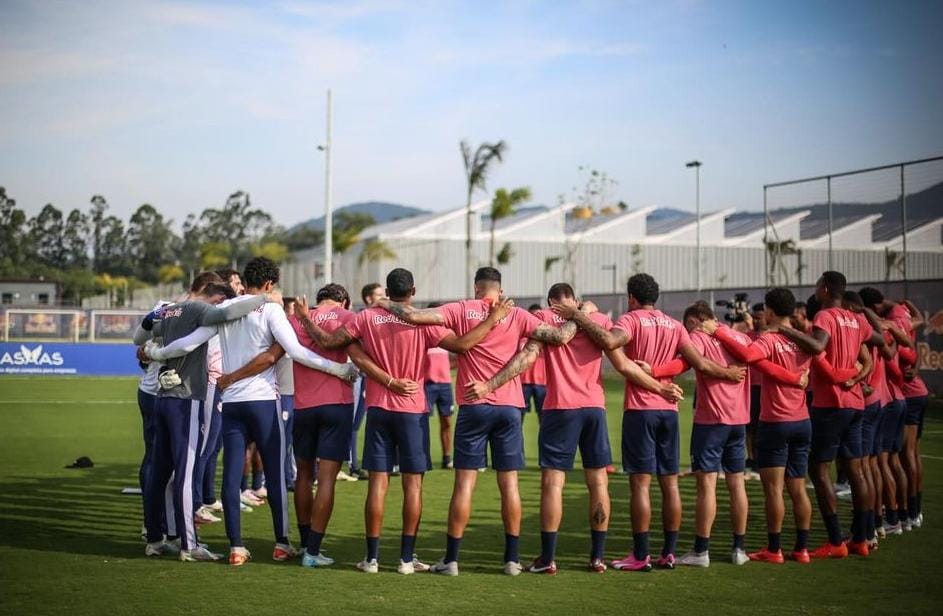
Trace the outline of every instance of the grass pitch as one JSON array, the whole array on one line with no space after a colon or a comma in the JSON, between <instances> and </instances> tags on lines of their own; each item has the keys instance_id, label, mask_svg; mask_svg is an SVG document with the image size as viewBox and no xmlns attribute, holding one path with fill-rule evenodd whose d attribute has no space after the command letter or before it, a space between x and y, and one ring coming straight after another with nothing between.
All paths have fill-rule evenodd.
<instances>
[{"instance_id":1,"label":"grass pitch","mask_svg":"<svg viewBox=\"0 0 943 616\"><path fill-rule=\"evenodd\" d=\"M728 563L730 536L723 487L719 492L719 513L712 540L713 563L709 569L595 574L584 571L589 545L586 496L579 470L570 474L558 547L558 576L523 575L512 579L501 574L503 531L494 472L480 475L472 519L462 546L461 574L457 579L419 574L405 578L394 573L399 540L401 489L391 486L381 550L381 574L368 576L352 568L364 552L362 510L367 483L341 483L324 548L339 564L319 571L269 560L273 540L269 511L264 507L243 515L244 537L255 558L244 568L143 557L140 497L120 495L120 488L135 486L142 447L135 379L1 378L0 383L0 614L190 614L331 613L396 614L699 613L937 613L943 599L943 578L936 567L943 547L943 403L932 402L922 443L925 469L925 527L900 537L888 538L872 557L779 566L751 563L738 568ZM443 552L452 472L435 470L426 476L424 517L416 549L422 559L433 563ZM521 555L523 562L539 553L539 473L536 462L537 422L532 413L525 420L527 467L520 479L524 510ZM614 504L606 558L621 557L631 548L627 477L614 474L609 485ZM747 549L757 549L766 543L760 482L748 483L751 509ZM610 433L615 459L620 460L621 383L609 380L607 387ZM693 540L694 479L680 480L685 509L679 552L689 550ZM205 526L200 537L222 553L227 545L221 523ZM687 400L681 410L683 464L686 461L692 410ZM653 551L660 549L659 497L653 492ZM63 466L82 454L96 461L93 470L66 470ZM821 522L815 513L811 543L816 545L825 540ZM787 511L783 545L792 543L791 514ZM842 502L842 524L850 525L849 504ZM438 440L433 436L433 461L440 461Z\"/></svg>"}]
</instances>

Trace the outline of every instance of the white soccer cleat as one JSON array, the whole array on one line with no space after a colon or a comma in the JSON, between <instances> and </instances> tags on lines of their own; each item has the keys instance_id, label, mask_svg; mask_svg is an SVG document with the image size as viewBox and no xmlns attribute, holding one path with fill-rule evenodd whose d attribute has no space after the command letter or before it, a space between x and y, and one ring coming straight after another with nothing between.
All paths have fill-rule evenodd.
<instances>
[{"instance_id":1,"label":"white soccer cleat","mask_svg":"<svg viewBox=\"0 0 943 616\"><path fill-rule=\"evenodd\" d=\"M151 557L157 557L167 555L176 556L180 554L180 549L179 545L162 539L161 541L146 544L145 555Z\"/></svg>"},{"instance_id":2,"label":"white soccer cleat","mask_svg":"<svg viewBox=\"0 0 943 616\"><path fill-rule=\"evenodd\" d=\"M242 512L249 513L253 512L253 508L249 506L244 503L240 502L240 511Z\"/></svg>"},{"instance_id":3,"label":"white soccer cleat","mask_svg":"<svg viewBox=\"0 0 943 616\"><path fill-rule=\"evenodd\" d=\"M339 470L336 477L336 481L358 481L358 478L351 475L342 470Z\"/></svg>"},{"instance_id":4,"label":"white soccer cleat","mask_svg":"<svg viewBox=\"0 0 943 616\"><path fill-rule=\"evenodd\" d=\"M458 561L453 561L446 564L443 559L441 559L428 570L432 573L449 576L458 576L459 572Z\"/></svg>"},{"instance_id":5,"label":"white soccer cleat","mask_svg":"<svg viewBox=\"0 0 943 616\"><path fill-rule=\"evenodd\" d=\"M240 495L240 499L241 503L247 506L253 507L257 507L262 505L265 503L260 499L250 490L243 490Z\"/></svg>"},{"instance_id":6,"label":"white soccer cleat","mask_svg":"<svg viewBox=\"0 0 943 616\"><path fill-rule=\"evenodd\" d=\"M507 561L504 565L504 569L503 567L504 574L511 576L518 576L523 572L524 568L520 562Z\"/></svg>"},{"instance_id":7,"label":"white soccer cleat","mask_svg":"<svg viewBox=\"0 0 943 616\"><path fill-rule=\"evenodd\" d=\"M241 566L248 562L251 558L250 552L244 547L232 547L230 551L229 559L228 563L232 566Z\"/></svg>"},{"instance_id":8,"label":"white soccer cleat","mask_svg":"<svg viewBox=\"0 0 943 616\"><path fill-rule=\"evenodd\" d=\"M285 562L297 557L300 553L298 549L289 544L276 543L273 550L272 559L278 562Z\"/></svg>"},{"instance_id":9,"label":"white soccer cleat","mask_svg":"<svg viewBox=\"0 0 943 616\"><path fill-rule=\"evenodd\" d=\"M261 501L267 499L267 487L263 486L256 490L252 490L252 494Z\"/></svg>"},{"instance_id":10,"label":"white soccer cleat","mask_svg":"<svg viewBox=\"0 0 943 616\"><path fill-rule=\"evenodd\" d=\"M414 565L412 561L403 561L401 560L397 568L397 573L404 575L410 575L415 573L415 569Z\"/></svg>"},{"instance_id":11,"label":"white soccer cleat","mask_svg":"<svg viewBox=\"0 0 943 616\"><path fill-rule=\"evenodd\" d=\"M378 573L379 568L377 559L368 560L365 558L356 564L356 568L361 571L365 573L374 574Z\"/></svg>"},{"instance_id":12,"label":"white soccer cleat","mask_svg":"<svg viewBox=\"0 0 943 616\"><path fill-rule=\"evenodd\" d=\"M921 528L923 523L923 516L922 512L920 513L919 513L917 517L912 520L911 523L913 528Z\"/></svg>"},{"instance_id":13,"label":"white soccer cleat","mask_svg":"<svg viewBox=\"0 0 943 616\"><path fill-rule=\"evenodd\" d=\"M678 562L681 565L706 568L709 567L710 563L709 552L706 551L699 553L691 551L679 557Z\"/></svg>"},{"instance_id":14,"label":"white soccer cleat","mask_svg":"<svg viewBox=\"0 0 943 616\"><path fill-rule=\"evenodd\" d=\"M212 512L217 513L223 511L223 505L221 501L217 498L212 504L204 505L204 509L205 508Z\"/></svg>"},{"instance_id":15,"label":"white soccer cleat","mask_svg":"<svg viewBox=\"0 0 943 616\"><path fill-rule=\"evenodd\" d=\"M412 564L416 572L427 572L432 568L428 564L421 562L416 554L413 554Z\"/></svg>"},{"instance_id":16,"label":"white soccer cleat","mask_svg":"<svg viewBox=\"0 0 943 616\"><path fill-rule=\"evenodd\" d=\"M314 568L334 565L335 560L321 553L313 556L304 550L301 564L305 567Z\"/></svg>"},{"instance_id":17,"label":"white soccer cleat","mask_svg":"<svg viewBox=\"0 0 943 616\"><path fill-rule=\"evenodd\" d=\"M199 545L198 547L188 550L181 550L179 554L179 560L185 562L215 561L220 559L221 555L211 552L204 545Z\"/></svg>"},{"instance_id":18,"label":"white soccer cleat","mask_svg":"<svg viewBox=\"0 0 943 616\"><path fill-rule=\"evenodd\" d=\"M209 523L220 522L222 519L214 514L205 506L197 510L194 516L195 522L200 524Z\"/></svg>"},{"instance_id":19,"label":"white soccer cleat","mask_svg":"<svg viewBox=\"0 0 943 616\"><path fill-rule=\"evenodd\" d=\"M731 562L735 565L742 565L747 563L750 559L744 549L737 548L732 551L731 556Z\"/></svg>"}]
</instances>

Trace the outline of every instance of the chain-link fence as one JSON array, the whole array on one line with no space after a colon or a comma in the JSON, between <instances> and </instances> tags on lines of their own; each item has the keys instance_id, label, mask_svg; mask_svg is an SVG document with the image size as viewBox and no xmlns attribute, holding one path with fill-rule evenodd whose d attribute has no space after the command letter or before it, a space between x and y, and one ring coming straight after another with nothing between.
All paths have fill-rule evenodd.
<instances>
[{"instance_id":1,"label":"chain-link fence","mask_svg":"<svg viewBox=\"0 0 943 616\"><path fill-rule=\"evenodd\" d=\"M851 273L850 282L868 280L903 281L941 277L933 254L943 250L943 156L910 162L764 185L764 224L765 268L768 285L811 285L823 270L836 270Z\"/></svg>"}]
</instances>

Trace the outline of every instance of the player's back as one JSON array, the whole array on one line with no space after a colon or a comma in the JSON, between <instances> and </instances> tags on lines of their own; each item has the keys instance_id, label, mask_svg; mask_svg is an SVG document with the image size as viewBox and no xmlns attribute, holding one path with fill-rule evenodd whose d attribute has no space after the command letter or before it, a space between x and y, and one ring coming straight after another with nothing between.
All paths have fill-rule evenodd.
<instances>
[{"instance_id":1,"label":"player's back","mask_svg":"<svg viewBox=\"0 0 943 616\"><path fill-rule=\"evenodd\" d=\"M861 344L871 336L872 329L863 316L839 307L833 307L816 312L813 323L815 328L821 329L830 335L825 348L825 353L828 360L835 369L850 369L854 367L859 355ZM854 408L859 410L864 408L864 399L859 386L846 391L839 385L833 385L826 375L820 375L814 371L813 376L813 406L823 408Z\"/></svg>"},{"instance_id":2,"label":"player's back","mask_svg":"<svg viewBox=\"0 0 943 616\"><path fill-rule=\"evenodd\" d=\"M626 355L632 360L642 360L653 366L664 364L676 357L681 347L690 344L690 338L681 323L656 309L636 309L622 315L613 326L613 329L622 329L631 337L624 349ZM669 403L662 396L634 386L627 382L625 392L625 409L638 410L650 409L677 410L677 403ZM664 382L670 382L670 379L660 379Z\"/></svg>"},{"instance_id":3,"label":"player's back","mask_svg":"<svg viewBox=\"0 0 943 616\"><path fill-rule=\"evenodd\" d=\"M771 377L763 375L760 420L767 422L800 421L808 418L808 408L806 402L806 394L804 389L782 383ZM792 341L779 332L765 332L754 342L763 348L770 361L795 373L800 373L808 369L811 363L811 356L803 351Z\"/></svg>"},{"instance_id":4,"label":"player's back","mask_svg":"<svg viewBox=\"0 0 943 616\"><path fill-rule=\"evenodd\" d=\"M458 357L457 391L464 391L466 384L472 381L486 381L501 370L518 351L519 340L529 336L541 323L540 319L516 306L505 318L501 319L479 344ZM489 301L474 299L445 304L436 309L444 316L446 326L458 336L464 336L488 317L491 307ZM489 394L481 403L522 407L524 403L519 375Z\"/></svg>"},{"instance_id":5,"label":"player's back","mask_svg":"<svg viewBox=\"0 0 943 616\"><path fill-rule=\"evenodd\" d=\"M352 386L333 375L314 369L294 361L293 367L294 389L296 408L306 408L323 404L348 404L353 402L353 391ZM339 306L326 306L317 306L308 313L313 322L327 332L332 334L354 318L355 314ZM296 316L292 315L288 320L301 345L312 350L322 357L340 363L347 363L348 356L345 348L335 349L324 349L313 342Z\"/></svg>"},{"instance_id":6,"label":"player's back","mask_svg":"<svg viewBox=\"0 0 943 616\"><path fill-rule=\"evenodd\" d=\"M172 388L159 390L160 396L188 399L201 399L205 397L208 382L207 361L207 344L203 343L192 352L182 356L165 361L164 365L169 369L175 370L180 379L180 384ZM165 346L192 333L199 327L206 312L210 309L210 305L201 301L189 300L165 308L156 331Z\"/></svg>"},{"instance_id":7,"label":"player's back","mask_svg":"<svg viewBox=\"0 0 943 616\"><path fill-rule=\"evenodd\" d=\"M274 303L266 303L242 318L218 325L220 346L222 353L223 373L229 374L247 364L260 353L269 349L275 342L269 320L277 318L287 319L281 306ZM276 399L278 391L275 366L272 365L256 375L235 382L223 391L223 402ZM247 300L252 296L244 295L224 302L221 306Z\"/></svg>"},{"instance_id":8,"label":"player's back","mask_svg":"<svg viewBox=\"0 0 943 616\"><path fill-rule=\"evenodd\" d=\"M396 378L413 380L421 385L413 396L401 396L393 394L382 384L368 379L366 393L367 405L393 411L426 412L425 396L422 385L425 379L426 356L428 348L435 346L450 332L441 326L417 326L406 323L393 314L381 308L369 308L360 312L345 326L349 333L360 341L364 350L378 366Z\"/></svg>"},{"instance_id":9,"label":"player's back","mask_svg":"<svg viewBox=\"0 0 943 616\"><path fill-rule=\"evenodd\" d=\"M696 400L694 422L700 424L724 423L730 425L746 424L750 421L749 413L751 377L739 382L710 377L696 371ZM693 331L690 335L692 345L705 357L724 367L739 364L718 339L700 331ZM749 346L751 339L747 334L728 328L731 338L743 346Z\"/></svg>"},{"instance_id":10,"label":"player's back","mask_svg":"<svg viewBox=\"0 0 943 616\"><path fill-rule=\"evenodd\" d=\"M541 355L545 357L547 392L543 408L547 410L562 409L597 408L605 408L605 397L601 380L602 350L584 331L579 330L567 345L545 345ZM545 324L560 328L568 322L549 310L541 310L536 314ZM596 324L608 331L612 326L611 320L604 314L595 312L588 316Z\"/></svg>"}]
</instances>

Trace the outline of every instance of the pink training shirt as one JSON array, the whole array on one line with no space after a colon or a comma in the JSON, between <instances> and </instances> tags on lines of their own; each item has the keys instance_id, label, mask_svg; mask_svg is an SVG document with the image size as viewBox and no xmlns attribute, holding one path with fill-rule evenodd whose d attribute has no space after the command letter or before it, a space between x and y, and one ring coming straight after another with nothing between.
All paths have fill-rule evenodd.
<instances>
[{"instance_id":1,"label":"pink training shirt","mask_svg":"<svg viewBox=\"0 0 943 616\"><path fill-rule=\"evenodd\" d=\"M526 384L547 385L547 372L545 354L541 353L537 358L535 363L521 374L521 383ZM528 339L521 339L520 345L521 349L525 345Z\"/></svg>"},{"instance_id":2,"label":"pink training shirt","mask_svg":"<svg viewBox=\"0 0 943 616\"><path fill-rule=\"evenodd\" d=\"M659 366L675 358L683 347L691 345L690 337L681 323L658 310L639 309L625 313L613 324L613 329L621 329L631 338L623 350L630 360L638 359L646 362L651 366ZM624 397L624 410L629 411L658 410L678 410L678 403L670 403L660 395L637 387L626 381ZM664 383L671 383L671 378L658 379Z\"/></svg>"},{"instance_id":3,"label":"pink training shirt","mask_svg":"<svg viewBox=\"0 0 943 616\"><path fill-rule=\"evenodd\" d=\"M844 309L835 307L821 310L815 315L813 326L829 334L829 340L825 350L826 358L835 369L854 369L862 343L871 337L873 330L863 316ZM822 408L842 408L860 410L864 410L864 398L860 387L855 387L850 390L845 389L840 385L832 385L825 376L816 375L813 385L813 407Z\"/></svg>"},{"instance_id":4,"label":"pink training shirt","mask_svg":"<svg viewBox=\"0 0 943 616\"><path fill-rule=\"evenodd\" d=\"M451 384L451 369L449 356L449 352L438 347L428 349L426 360L426 381L432 383L440 383Z\"/></svg>"},{"instance_id":5,"label":"pink training shirt","mask_svg":"<svg viewBox=\"0 0 943 616\"><path fill-rule=\"evenodd\" d=\"M398 395L386 388L385 384L366 379L366 407L377 407L389 411L411 413L426 413L427 407L423 385L425 380L425 365L428 349L437 345L452 332L442 326L415 326L407 323L382 308L368 308L357 314L345 327L352 336L360 341L365 351L377 365L394 377L413 380L419 383L418 391L410 396Z\"/></svg>"},{"instance_id":6,"label":"pink training shirt","mask_svg":"<svg viewBox=\"0 0 943 616\"><path fill-rule=\"evenodd\" d=\"M872 389L872 393L865 397L865 406L869 406L875 403L884 406L890 402L890 394L888 389L884 358L881 354L881 350L876 347L871 349L872 362L873 366L872 371L867 380L867 382Z\"/></svg>"},{"instance_id":7,"label":"pink training shirt","mask_svg":"<svg viewBox=\"0 0 943 616\"><path fill-rule=\"evenodd\" d=\"M910 312L903 304L896 304L890 311L888 317L893 322L907 334L912 341L916 339L912 324ZM919 374L912 379L905 379L901 391L905 398L927 396L929 392L924 381Z\"/></svg>"},{"instance_id":8,"label":"pink training shirt","mask_svg":"<svg viewBox=\"0 0 943 616\"><path fill-rule=\"evenodd\" d=\"M809 418L805 389L786 385L764 375L762 384L760 420L766 422L779 422L800 421ZM804 352L793 342L779 332L764 332L752 345L761 349L767 359L791 371L799 373L809 368L813 356Z\"/></svg>"},{"instance_id":9,"label":"pink training shirt","mask_svg":"<svg viewBox=\"0 0 943 616\"><path fill-rule=\"evenodd\" d=\"M353 390L352 385L335 376L308 367L298 362L293 362L293 369L295 404L296 410L331 404L353 404ZM354 318L355 314L339 306L333 307L324 305L315 307L309 311L309 317L317 325L328 333L332 333L348 323ZM312 350L323 357L339 363L345 363L349 360L344 348L329 350L319 347L308 335L297 316L291 314L289 321L301 345Z\"/></svg>"},{"instance_id":10,"label":"pink training shirt","mask_svg":"<svg viewBox=\"0 0 943 616\"><path fill-rule=\"evenodd\" d=\"M750 387L752 376L738 382L708 377L696 371L696 404L694 416L694 424L710 424L741 425L749 423ZM705 357L724 367L740 363L723 347L721 341L700 331L695 331L690 334L691 344ZM729 337L744 347L750 346L751 338L745 334L727 327Z\"/></svg>"},{"instance_id":11,"label":"pink training shirt","mask_svg":"<svg viewBox=\"0 0 943 616\"><path fill-rule=\"evenodd\" d=\"M602 384L602 351L584 331L580 330L568 344L559 346L545 345L541 355L546 355L546 373L547 393L543 407L544 411L561 410L574 410L586 408L605 408L605 396ZM549 310L540 310L537 316L545 323L557 328L568 322ZM588 315L591 320L608 331L612 328L612 321L604 314L597 312Z\"/></svg>"},{"instance_id":12,"label":"pink training shirt","mask_svg":"<svg viewBox=\"0 0 943 616\"><path fill-rule=\"evenodd\" d=\"M520 339L530 336L543 322L526 310L516 307L494 327L478 345L458 357L456 392L463 400L463 405L474 404L506 405L520 408L524 406L520 376L516 377L494 391L485 398L469 403L463 397L467 384L472 381L487 381L504 367L517 352ZM460 337L466 334L488 317L490 310L490 303L476 299L450 303L436 308L445 320L445 325Z\"/></svg>"}]
</instances>

